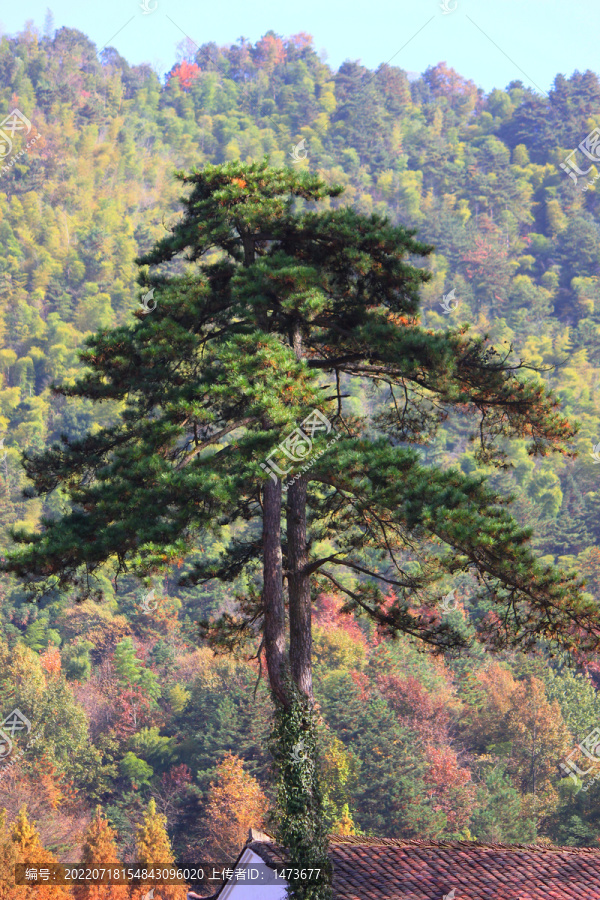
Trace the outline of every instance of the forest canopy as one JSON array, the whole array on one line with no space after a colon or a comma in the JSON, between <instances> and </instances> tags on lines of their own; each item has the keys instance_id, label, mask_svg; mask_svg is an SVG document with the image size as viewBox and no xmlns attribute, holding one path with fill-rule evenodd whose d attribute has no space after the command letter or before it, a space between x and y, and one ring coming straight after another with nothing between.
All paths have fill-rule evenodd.
<instances>
[{"instance_id":1,"label":"forest canopy","mask_svg":"<svg viewBox=\"0 0 600 900\"><path fill-rule=\"evenodd\" d=\"M435 436L424 433L411 447L423 463L457 468L466 476L487 475L495 492L515 497L511 508L521 528L531 528L533 548L541 561L583 575L591 602L600 602L597 481L600 354L600 239L596 182L584 193L559 166L595 127L600 104L600 81L594 72L558 75L546 98L517 81L486 94L441 62L417 78L384 64L374 72L352 61L333 71L317 54L308 34L283 38L270 32L254 45L244 40L225 48L210 43L181 59L162 84L149 66L131 66L111 47L99 54L88 37L68 27L43 36L30 27L0 41L0 106L7 116L15 107L28 117L36 143L0 172L0 516L4 556L10 545L9 528L34 528L66 511L64 495L27 499L20 455L111 426L122 408L117 398L99 404L54 393L51 384L72 385L85 369L79 354L85 337L142 316L150 325L154 311L142 305L135 264L181 220L180 189L172 173L238 160L315 173L345 191L324 201L325 208L386 216L434 248L423 264L430 277L420 288L422 326L435 334L450 325L491 341L535 367L535 382L553 391L567 420L579 423L567 455L531 456L524 438L507 444L507 469L496 469L477 452L465 420L441 421ZM249 822L222 822L223 846L231 846L271 803L266 747L270 710L266 684L258 681L257 660L217 656L199 640L197 621L233 611L248 582L193 584L194 566L219 559L223 548L213 539L202 546L197 559L175 561L160 579L100 576L97 597L78 605L68 593L55 591L33 605L20 582L2 576L0 692L3 717L18 707L42 736L0 779L0 803L9 813L0 841L18 854L29 823L18 814L24 804L39 833L40 853L76 855L91 840L105 841L121 859L132 854L145 833L170 842L177 860L198 858L213 845L209 819L228 785L235 785ZM443 658L420 653L408 636L387 642L374 624L343 614L341 592L323 588L315 599L314 688L323 719L325 803L331 829L344 833L591 845L600 838L599 785L562 777L559 765L598 725L600 673L594 659L505 651L493 658L482 650ZM469 626L472 607L467 579L447 575L445 619L458 629ZM357 416L377 412L378 395L358 384L346 401ZM342 586L353 591L360 580L349 575ZM174 278L183 272L177 261L169 264ZM26 139L16 135L15 154Z\"/></svg>"}]
</instances>

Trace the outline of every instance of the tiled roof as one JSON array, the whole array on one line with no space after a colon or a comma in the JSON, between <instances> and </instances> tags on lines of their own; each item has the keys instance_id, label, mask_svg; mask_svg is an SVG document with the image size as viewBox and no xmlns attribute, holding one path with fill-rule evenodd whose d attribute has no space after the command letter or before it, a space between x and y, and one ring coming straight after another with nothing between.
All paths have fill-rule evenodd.
<instances>
[{"instance_id":1,"label":"tiled roof","mask_svg":"<svg viewBox=\"0 0 600 900\"><path fill-rule=\"evenodd\" d=\"M494 845L463 841L446 842L375 839L341 837L331 840L330 853L334 866L334 900L443 900L449 894L449 900L600 900L600 849L563 847L551 848L535 845ZM282 850L273 843L253 840L248 846L268 863L281 864L285 858Z\"/></svg>"}]
</instances>

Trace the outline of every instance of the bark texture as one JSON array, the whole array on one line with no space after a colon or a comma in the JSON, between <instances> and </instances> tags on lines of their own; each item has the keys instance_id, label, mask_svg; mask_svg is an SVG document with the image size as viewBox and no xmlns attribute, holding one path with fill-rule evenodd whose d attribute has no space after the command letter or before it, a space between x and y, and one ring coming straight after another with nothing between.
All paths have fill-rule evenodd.
<instances>
[{"instance_id":1,"label":"bark texture","mask_svg":"<svg viewBox=\"0 0 600 900\"><path fill-rule=\"evenodd\" d=\"M303 476L288 490L287 515L287 540L288 546L287 563L290 635L290 662L292 678L301 692L313 702L312 671L312 641L310 575L305 572L308 562L306 512L307 490L307 477Z\"/></svg>"},{"instance_id":2,"label":"bark texture","mask_svg":"<svg viewBox=\"0 0 600 900\"><path fill-rule=\"evenodd\" d=\"M281 523L282 491L281 482L270 479L264 484L263 517L263 552L264 570L263 593L264 625L264 643L267 668L271 689L276 698L285 707L289 706L285 681L286 669L285 626L285 611L283 595L283 583L281 537Z\"/></svg>"}]
</instances>

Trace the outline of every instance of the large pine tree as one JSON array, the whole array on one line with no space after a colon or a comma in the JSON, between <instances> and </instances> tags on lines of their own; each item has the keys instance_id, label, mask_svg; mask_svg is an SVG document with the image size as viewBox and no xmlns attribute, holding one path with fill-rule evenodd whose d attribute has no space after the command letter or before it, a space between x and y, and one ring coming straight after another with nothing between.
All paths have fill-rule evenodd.
<instances>
[{"instance_id":1,"label":"large pine tree","mask_svg":"<svg viewBox=\"0 0 600 900\"><path fill-rule=\"evenodd\" d=\"M111 560L116 572L147 576L200 546L204 534L234 533L219 562L199 562L185 578L188 584L248 575L251 587L238 612L206 627L210 640L231 648L252 640L263 647L270 685L281 714L299 702L305 713L279 721L280 767L291 784L302 768L290 766L287 744L311 725L311 600L315 588L332 584L347 596L347 608L374 619L385 633L407 633L439 650L464 646L466 637L440 615L438 582L446 576L469 571L479 586L473 625L478 638L492 648L552 641L581 649L597 646L600 618L575 579L537 562L528 544L529 532L515 524L502 499L477 478L455 469L424 464L416 445L431 443L440 424L452 413L471 423L481 461L505 465L506 438L527 438L532 455L561 451L574 432L540 382L508 349L502 354L463 327L433 332L418 324L419 288L429 275L411 262L431 252L412 233L380 216L367 217L331 203L342 192L312 174L273 169L266 163L228 163L177 176L190 190L180 222L140 262L140 285L155 292L132 324L91 336L83 355L89 371L74 384L59 388L65 396L120 401L124 409L113 425L23 459L36 496L65 489L73 504L68 514L44 522L40 532L14 535L23 545L4 565L28 581L34 593L75 582L83 597L94 593L94 572ZM298 776L298 789L309 812L303 826L315 846L321 839L317 782ZM358 415L352 393L373 386L376 414ZM288 828L288 840L302 844L301 833Z\"/></svg>"}]
</instances>

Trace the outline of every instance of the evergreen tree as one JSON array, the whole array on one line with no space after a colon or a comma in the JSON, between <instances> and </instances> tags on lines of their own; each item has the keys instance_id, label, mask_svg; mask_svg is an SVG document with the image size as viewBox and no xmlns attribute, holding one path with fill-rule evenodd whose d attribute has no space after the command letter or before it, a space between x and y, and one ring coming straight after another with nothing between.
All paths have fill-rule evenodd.
<instances>
[{"instance_id":1,"label":"evergreen tree","mask_svg":"<svg viewBox=\"0 0 600 900\"><path fill-rule=\"evenodd\" d=\"M141 660L137 657L132 638L128 637L120 641L115 648L113 660L115 668L121 686L132 686L139 685L151 698L156 699L160 694L160 687L155 674L152 670L145 668Z\"/></svg>"},{"instance_id":2,"label":"evergreen tree","mask_svg":"<svg viewBox=\"0 0 600 900\"><path fill-rule=\"evenodd\" d=\"M465 635L439 614L439 579L462 571L474 574L489 610L474 622L478 639L495 649L513 644L530 648L543 640L581 649L597 647L600 617L575 578L537 562L528 544L529 532L519 527L505 508L507 502L478 477L436 465L424 465L416 446L431 441L440 424L454 411L471 421L479 462L506 466L505 438L527 439L532 456L561 451L574 432L540 382L524 378L525 364L458 327L433 333L419 324L419 289L430 277L408 261L432 250L380 215L363 216L348 208L317 211L317 201L337 198L342 191L313 175L236 162L177 176L190 190L182 220L140 262L142 287L155 290L156 309L138 311L136 323L90 336L83 357L88 373L60 391L66 396L125 403L124 411L113 423L39 454L25 453L23 463L38 496L65 487L73 504L69 512L44 521L40 533L18 531L14 537L24 545L3 566L28 580L34 593L73 582L83 597L92 595L94 576L107 561L115 562L117 575L130 570L146 577L197 548L204 534L227 535L220 561L201 560L185 578L187 585L248 574L250 586L237 611L204 628L213 645L231 649L255 640L264 650L270 686L281 714L290 713L289 729L280 717L278 731L289 737L300 722L312 747L311 591L328 582L347 595L347 609L374 619L383 634L409 633L439 651L466 645ZM306 863L322 814L317 781L303 785L307 813L305 843L298 837L293 864ZM358 417L345 401L351 384L373 383L382 413ZM261 585L251 576L262 568Z\"/></svg>"},{"instance_id":3,"label":"evergreen tree","mask_svg":"<svg viewBox=\"0 0 600 900\"><path fill-rule=\"evenodd\" d=\"M182 222L140 262L157 266L186 252L198 270L181 275L152 277L160 298L154 317L139 316L138 323L91 337L83 357L91 371L74 386L61 388L65 395L128 401L120 422L39 455L25 454L25 466L40 495L69 480L73 510L46 524L41 534L16 534L27 546L5 564L22 576L78 583L88 593L91 576L108 558L143 574L188 550L202 531L245 519L249 524L244 540L232 541L222 565L197 566L187 582L234 575L263 556L265 579L262 599L252 593L244 602L250 619L264 615L265 649L273 692L285 704L281 578L288 577L291 675L303 694L311 696L309 610L310 576L337 566L360 572L359 550L409 554L409 537L448 546L454 553L405 572L396 560L396 578L385 578L374 564L363 574L398 588L398 598L388 610L370 583L354 592L349 601L389 629L417 634L438 646L449 646L454 636L448 628L409 611L443 573L472 568L485 578L500 612L509 606L517 615L505 638L560 637L568 643L571 625L597 627L596 617L580 598L573 583L559 573L537 567L522 532L478 478L419 465L418 453L398 444L416 443L437 418L429 406L434 401L448 412L457 406L477 419L481 460L503 462L498 439L513 435L529 438L533 455L557 449L574 433L540 385L518 378L517 369L484 342L455 330L432 334L417 324L418 289L428 276L405 262L406 255L429 252L406 231L376 216L367 218L348 210L300 213L292 208L294 198L312 201L341 193L314 176L269 169L266 164L229 164L179 178L194 187ZM312 408L324 407L344 435L323 461L315 451L325 448L323 415L305 426L312 438L314 467L294 478L287 495L287 530L280 534L281 485L275 474L286 458L282 452L266 480L259 463ZM340 379L369 379L384 383L390 409L372 422L356 420L344 410ZM329 559L307 560L306 493L312 483L313 532L336 541L338 549ZM309 451L307 436L297 434L288 461L304 459ZM229 617L222 625L232 642L243 623ZM210 263L204 256L213 247L224 256Z\"/></svg>"},{"instance_id":4,"label":"evergreen tree","mask_svg":"<svg viewBox=\"0 0 600 900\"><path fill-rule=\"evenodd\" d=\"M365 831L389 837L437 837L443 829L445 822L444 814L432 798L424 781L427 765L422 750L422 742L414 731L398 723L397 718L382 697L376 693L365 699L350 676L333 673L324 681L324 695L319 697L329 724L342 741L357 751L360 759L360 769L352 797L360 811L356 823Z\"/></svg>"},{"instance_id":5,"label":"evergreen tree","mask_svg":"<svg viewBox=\"0 0 600 900\"><path fill-rule=\"evenodd\" d=\"M524 814L522 799L504 771L504 765L498 760L492 758L494 765L490 765L491 760L488 756L486 762L482 767L481 779L478 786L479 800L473 812L471 827L476 839L485 843L534 843L536 836L536 822Z\"/></svg>"}]
</instances>

